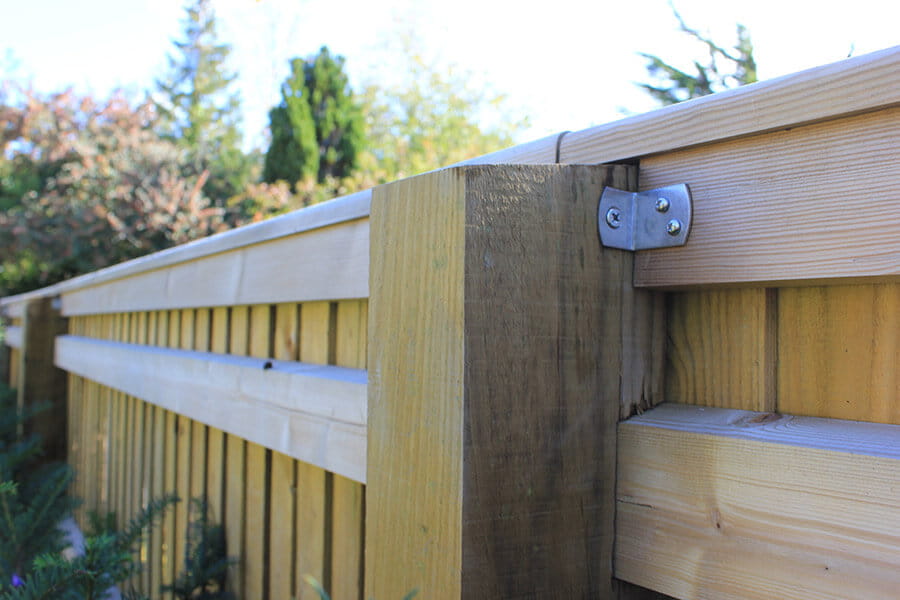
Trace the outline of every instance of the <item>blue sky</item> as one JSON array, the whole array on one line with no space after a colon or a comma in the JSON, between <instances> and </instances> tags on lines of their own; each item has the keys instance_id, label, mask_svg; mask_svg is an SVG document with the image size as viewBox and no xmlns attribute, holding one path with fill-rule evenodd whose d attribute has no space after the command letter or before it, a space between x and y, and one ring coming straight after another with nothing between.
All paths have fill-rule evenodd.
<instances>
[{"instance_id":1,"label":"blue sky","mask_svg":"<svg viewBox=\"0 0 900 600\"><path fill-rule=\"evenodd\" d=\"M692 57L702 57L702 50L678 32L666 0L597 1L415 0L366 1L314 0L215 0L222 40L233 44L232 68L237 71L244 105L246 137L254 144L262 144L267 111L277 100L278 86L285 76L289 57L310 55L324 44L345 57L353 84L393 78L402 63L390 49L401 32L414 30L429 56L470 74L475 83L509 95L509 110L530 117L532 127L520 141L615 120L624 110L641 113L655 106L633 83L644 77L643 61L635 53L642 51L659 54L688 66ZM72 86L104 96L118 86L138 94L163 73L172 39L179 36L183 9L181 0L0 0L0 13L6 17L0 44L0 74L15 64L14 74L46 92ZM676 4L688 23L727 44L733 40L736 21L748 26L755 44L760 76L765 79L839 60L852 51L857 55L900 44L900 3L883 0L856 0L852 3L833 3L843 10L825 10L826 3L764 0L737 3L680 0Z\"/></svg>"}]
</instances>

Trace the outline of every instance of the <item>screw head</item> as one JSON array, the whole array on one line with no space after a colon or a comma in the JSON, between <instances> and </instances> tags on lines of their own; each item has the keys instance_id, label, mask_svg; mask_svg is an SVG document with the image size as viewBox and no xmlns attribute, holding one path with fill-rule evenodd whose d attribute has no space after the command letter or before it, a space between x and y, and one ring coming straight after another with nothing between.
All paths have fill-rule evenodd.
<instances>
[{"instance_id":1,"label":"screw head","mask_svg":"<svg viewBox=\"0 0 900 600\"><path fill-rule=\"evenodd\" d=\"M680 221L676 219L671 219L667 224L666 229L667 233L671 236L675 236L679 234L682 228L682 225Z\"/></svg>"},{"instance_id":2,"label":"screw head","mask_svg":"<svg viewBox=\"0 0 900 600\"><path fill-rule=\"evenodd\" d=\"M670 202L666 197L661 197L656 200L655 207L658 212L663 213L667 212L670 207Z\"/></svg>"},{"instance_id":3,"label":"screw head","mask_svg":"<svg viewBox=\"0 0 900 600\"><path fill-rule=\"evenodd\" d=\"M606 221L609 227L615 229L621 227L621 210L615 207L612 207L607 211L606 216Z\"/></svg>"}]
</instances>

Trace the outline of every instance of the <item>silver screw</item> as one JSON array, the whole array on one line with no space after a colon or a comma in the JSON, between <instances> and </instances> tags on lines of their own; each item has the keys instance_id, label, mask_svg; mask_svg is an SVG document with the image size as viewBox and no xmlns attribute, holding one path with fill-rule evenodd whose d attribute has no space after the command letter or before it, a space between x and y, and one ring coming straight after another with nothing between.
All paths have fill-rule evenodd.
<instances>
[{"instance_id":1,"label":"silver screw","mask_svg":"<svg viewBox=\"0 0 900 600\"><path fill-rule=\"evenodd\" d=\"M656 200L655 206L656 210L661 213L664 213L668 211L670 207L670 202L666 197L661 197Z\"/></svg>"},{"instance_id":2,"label":"silver screw","mask_svg":"<svg viewBox=\"0 0 900 600\"><path fill-rule=\"evenodd\" d=\"M615 207L612 207L607 211L606 216L606 221L609 227L614 228L619 228L621 225L621 210Z\"/></svg>"},{"instance_id":3,"label":"silver screw","mask_svg":"<svg viewBox=\"0 0 900 600\"><path fill-rule=\"evenodd\" d=\"M676 219L671 219L667 224L666 229L667 233L671 236L675 236L679 234L682 228L682 225L680 221Z\"/></svg>"}]
</instances>

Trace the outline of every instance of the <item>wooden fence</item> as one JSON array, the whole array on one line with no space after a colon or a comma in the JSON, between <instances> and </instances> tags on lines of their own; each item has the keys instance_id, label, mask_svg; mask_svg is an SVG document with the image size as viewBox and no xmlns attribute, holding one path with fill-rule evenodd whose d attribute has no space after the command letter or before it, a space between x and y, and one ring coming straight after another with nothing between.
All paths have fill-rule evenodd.
<instances>
[{"instance_id":1,"label":"wooden fence","mask_svg":"<svg viewBox=\"0 0 900 600\"><path fill-rule=\"evenodd\" d=\"M24 402L51 397L58 407L46 430L65 422L65 454L79 472L75 490L87 507L128 515L162 492L208 497L215 517L225 524L229 554L240 557L228 583L243 599L313 598L302 576L315 575L338 599L399 598L415 588L421 598L659 598L708 599L895 598L900 579L900 213L900 47L586 130L552 137L119 265L0 303L8 324L9 378ZM640 190L687 182L692 189L694 221L687 246L631 253L599 245L597 203L605 186ZM137 583L147 591L171 580L183 553L189 506L182 502L140 550L145 570Z\"/></svg>"}]
</instances>

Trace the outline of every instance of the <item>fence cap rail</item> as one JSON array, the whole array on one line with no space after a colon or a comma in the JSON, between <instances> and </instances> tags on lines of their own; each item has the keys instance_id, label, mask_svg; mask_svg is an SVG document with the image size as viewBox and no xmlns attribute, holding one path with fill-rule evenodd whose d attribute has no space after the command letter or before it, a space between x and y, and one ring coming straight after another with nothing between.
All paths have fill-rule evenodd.
<instances>
[{"instance_id":1,"label":"fence cap rail","mask_svg":"<svg viewBox=\"0 0 900 600\"><path fill-rule=\"evenodd\" d=\"M593 164L635 159L654 154L897 106L900 102L900 45L887 49L704 97L575 132L563 132L469 160L458 164L536 164L557 162ZM324 203L162 251L31 292L0 299L0 311L9 316L31 299L51 296L241 247L368 216L372 190L366 190Z\"/></svg>"}]
</instances>

